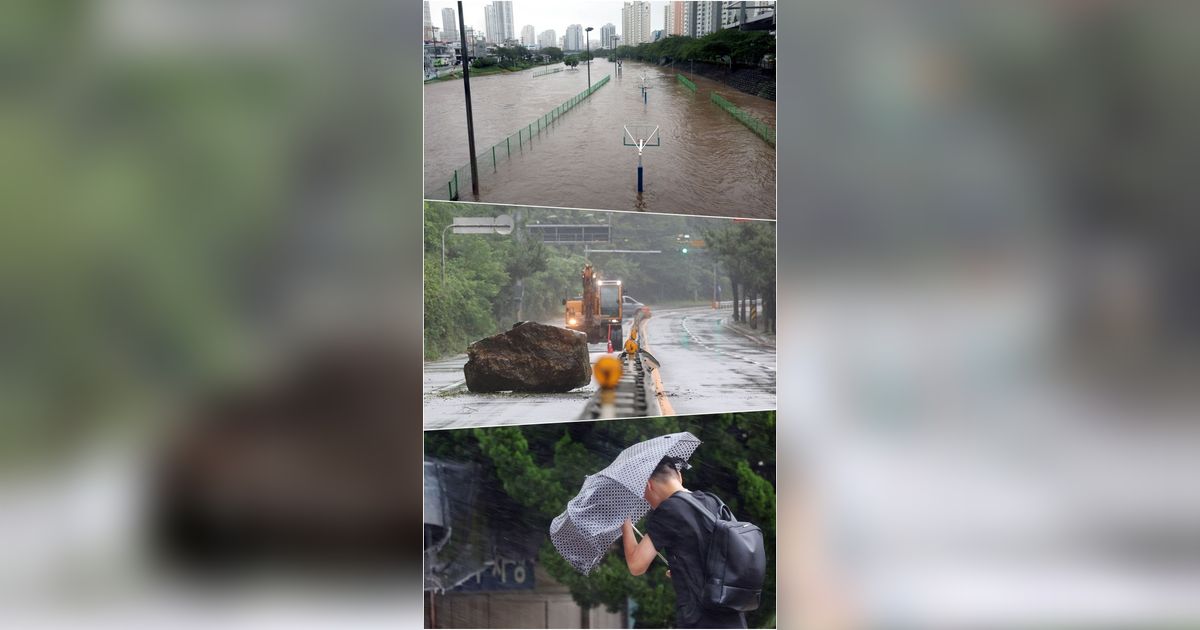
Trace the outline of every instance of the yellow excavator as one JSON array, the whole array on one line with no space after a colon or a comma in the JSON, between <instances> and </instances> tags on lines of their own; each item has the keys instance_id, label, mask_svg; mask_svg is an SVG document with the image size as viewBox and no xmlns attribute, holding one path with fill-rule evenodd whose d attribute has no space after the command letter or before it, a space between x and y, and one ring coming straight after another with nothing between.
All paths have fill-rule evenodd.
<instances>
[{"instance_id":1,"label":"yellow excavator","mask_svg":"<svg viewBox=\"0 0 1200 630\"><path fill-rule=\"evenodd\" d=\"M611 342L613 349L620 351L624 337L623 322L623 308L624 294L621 280L602 280L589 262L584 267L581 275L582 295L572 299L564 299L566 328L586 333L589 343Z\"/></svg>"}]
</instances>

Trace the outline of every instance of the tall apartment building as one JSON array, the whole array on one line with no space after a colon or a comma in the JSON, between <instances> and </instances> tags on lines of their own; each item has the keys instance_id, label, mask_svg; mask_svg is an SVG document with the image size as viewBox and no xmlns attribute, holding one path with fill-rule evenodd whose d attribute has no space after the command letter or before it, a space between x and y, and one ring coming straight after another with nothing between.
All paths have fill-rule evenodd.
<instances>
[{"instance_id":1,"label":"tall apartment building","mask_svg":"<svg viewBox=\"0 0 1200 630\"><path fill-rule=\"evenodd\" d=\"M672 1L667 3L664 9L664 33L666 36L686 34L684 28L684 22L685 4L690 4L682 1Z\"/></svg>"},{"instance_id":2,"label":"tall apartment building","mask_svg":"<svg viewBox=\"0 0 1200 630\"><path fill-rule=\"evenodd\" d=\"M502 18L504 26L504 41L516 39L515 23L513 17L512 0L503 0L494 3L501 5L502 13Z\"/></svg>"},{"instance_id":3,"label":"tall apartment building","mask_svg":"<svg viewBox=\"0 0 1200 630\"><path fill-rule=\"evenodd\" d=\"M634 2L625 2L622 9L622 38L624 44L635 46L641 43L648 43L652 41L651 28L651 9L650 2L644 1L636 1Z\"/></svg>"},{"instance_id":4,"label":"tall apartment building","mask_svg":"<svg viewBox=\"0 0 1200 630\"><path fill-rule=\"evenodd\" d=\"M484 6L484 32L486 40L490 42L494 42L497 27L499 23L494 5L488 4Z\"/></svg>"},{"instance_id":5,"label":"tall apartment building","mask_svg":"<svg viewBox=\"0 0 1200 630\"><path fill-rule=\"evenodd\" d=\"M573 24L568 26L566 32L564 50L577 51L584 49L583 31L581 24Z\"/></svg>"},{"instance_id":6,"label":"tall apartment building","mask_svg":"<svg viewBox=\"0 0 1200 630\"><path fill-rule=\"evenodd\" d=\"M484 6L486 38L490 43L503 44L508 40L515 39L515 26L514 26L511 0L498 0Z\"/></svg>"},{"instance_id":7,"label":"tall apartment building","mask_svg":"<svg viewBox=\"0 0 1200 630\"><path fill-rule=\"evenodd\" d=\"M684 2L684 35L695 37L702 37L722 29L722 19L724 2L718 1L704 1L702 2Z\"/></svg>"},{"instance_id":8,"label":"tall apartment building","mask_svg":"<svg viewBox=\"0 0 1200 630\"><path fill-rule=\"evenodd\" d=\"M616 27L612 23L608 23L600 28L600 46L609 49L616 48L613 44L616 34Z\"/></svg>"},{"instance_id":9,"label":"tall apartment building","mask_svg":"<svg viewBox=\"0 0 1200 630\"><path fill-rule=\"evenodd\" d=\"M521 42L523 46L532 47L536 45L535 28L531 25L525 25L521 32Z\"/></svg>"},{"instance_id":10,"label":"tall apartment building","mask_svg":"<svg viewBox=\"0 0 1200 630\"><path fill-rule=\"evenodd\" d=\"M434 39L433 26L431 18L429 2L427 0L423 2L423 23L422 36L424 41L430 41Z\"/></svg>"},{"instance_id":11,"label":"tall apartment building","mask_svg":"<svg viewBox=\"0 0 1200 630\"><path fill-rule=\"evenodd\" d=\"M552 29L544 31L538 36L538 46L543 49L546 48L558 46L558 40L556 32Z\"/></svg>"},{"instance_id":12,"label":"tall apartment building","mask_svg":"<svg viewBox=\"0 0 1200 630\"><path fill-rule=\"evenodd\" d=\"M770 7L766 1L759 0L750 2L742 1L729 1L723 2L723 13L721 23L722 28L732 28L740 26L745 21L749 21L762 15L774 12L773 2Z\"/></svg>"},{"instance_id":13,"label":"tall apartment building","mask_svg":"<svg viewBox=\"0 0 1200 630\"><path fill-rule=\"evenodd\" d=\"M442 41L454 42L459 40L455 11L451 8L444 8L441 13L442 19L443 29L440 35Z\"/></svg>"}]
</instances>

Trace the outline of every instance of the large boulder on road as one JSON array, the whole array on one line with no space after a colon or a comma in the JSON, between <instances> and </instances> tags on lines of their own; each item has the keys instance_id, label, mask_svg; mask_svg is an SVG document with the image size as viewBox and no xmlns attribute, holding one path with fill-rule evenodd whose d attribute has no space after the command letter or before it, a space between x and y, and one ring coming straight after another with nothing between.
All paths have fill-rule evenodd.
<instances>
[{"instance_id":1,"label":"large boulder on road","mask_svg":"<svg viewBox=\"0 0 1200 630\"><path fill-rule=\"evenodd\" d=\"M590 363L586 334L568 329L529 322L519 322L508 331L476 341L468 347L468 361L463 368L467 387L471 392L494 392L505 391L528 392L566 392L590 383Z\"/></svg>"}]
</instances>

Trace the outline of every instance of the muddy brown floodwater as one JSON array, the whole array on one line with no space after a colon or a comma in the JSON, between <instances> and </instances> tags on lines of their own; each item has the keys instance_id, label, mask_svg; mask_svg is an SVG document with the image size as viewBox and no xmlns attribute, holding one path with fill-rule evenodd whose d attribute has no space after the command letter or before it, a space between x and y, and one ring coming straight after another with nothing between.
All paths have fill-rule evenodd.
<instances>
[{"instance_id":1,"label":"muddy brown floodwater","mask_svg":"<svg viewBox=\"0 0 1200 630\"><path fill-rule=\"evenodd\" d=\"M776 149L709 100L712 90L761 120L775 125L775 103L682 71L699 87L695 95L678 82L672 68L626 62L619 72L615 63L596 59L591 70L593 84L609 74L610 81L543 131L522 152L516 149L493 168L490 160L479 162L480 196L475 199L465 183L460 198L465 201L765 218L776 218ZM586 71L582 68L534 77L545 68L474 78L471 82L477 154L482 152L588 87ZM455 170L469 162L462 81L447 81L424 86L424 177L426 198L446 199L448 181ZM658 125L662 145L644 149L644 193L636 192L637 150L621 143L626 123ZM650 88L645 104L639 88L643 74Z\"/></svg>"}]
</instances>

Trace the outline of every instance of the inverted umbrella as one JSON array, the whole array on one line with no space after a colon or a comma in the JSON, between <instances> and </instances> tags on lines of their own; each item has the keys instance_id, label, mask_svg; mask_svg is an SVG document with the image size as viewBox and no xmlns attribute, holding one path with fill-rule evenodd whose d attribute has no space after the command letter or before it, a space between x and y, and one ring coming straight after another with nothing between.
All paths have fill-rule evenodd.
<instances>
[{"instance_id":1,"label":"inverted umbrella","mask_svg":"<svg viewBox=\"0 0 1200 630\"><path fill-rule=\"evenodd\" d=\"M550 538L561 556L582 573L587 574L598 565L610 546L620 535L621 527L626 518L636 522L649 511L650 505L644 498L644 491L647 481L657 465L665 457L673 457L686 461L702 442L689 432L682 432L657 437L628 447L607 467L600 472L587 476L579 493L569 501L565 511L551 521Z\"/></svg>"}]
</instances>

